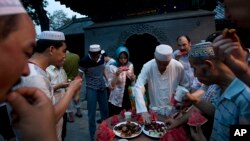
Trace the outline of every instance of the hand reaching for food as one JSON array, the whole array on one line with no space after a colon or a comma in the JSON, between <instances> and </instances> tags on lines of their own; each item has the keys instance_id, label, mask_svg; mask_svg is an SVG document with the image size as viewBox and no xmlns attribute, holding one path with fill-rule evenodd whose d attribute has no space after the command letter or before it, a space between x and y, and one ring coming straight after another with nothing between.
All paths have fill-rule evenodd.
<instances>
[{"instance_id":1,"label":"hand reaching for food","mask_svg":"<svg viewBox=\"0 0 250 141\"><path fill-rule=\"evenodd\" d=\"M151 117L149 113L148 112L145 112L141 113L143 119L145 123L151 123Z\"/></svg>"}]
</instances>

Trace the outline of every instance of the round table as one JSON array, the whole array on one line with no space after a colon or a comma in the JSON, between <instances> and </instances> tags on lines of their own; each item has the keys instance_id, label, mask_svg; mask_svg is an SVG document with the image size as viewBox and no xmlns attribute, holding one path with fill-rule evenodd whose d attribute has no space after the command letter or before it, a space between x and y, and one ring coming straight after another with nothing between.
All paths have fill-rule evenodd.
<instances>
[{"instance_id":1,"label":"round table","mask_svg":"<svg viewBox=\"0 0 250 141\"><path fill-rule=\"evenodd\" d=\"M153 138L152 138L146 135L142 132L140 135L134 138L130 138L127 140L132 141L158 141L161 139ZM110 129L113 129L114 126L111 125L111 121L112 117L109 118L105 120L107 123ZM124 119L121 115L118 115L119 121L121 122L125 121L125 117ZM164 117L159 115L158 116L158 121L164 121ZM117 141L122 138L115 136L113 140L111 141ZM137 121L133 118L132 117L132 121L136 121L135 122ZM99 129L100 128L96 129L99 130Z\"/></svg>"}]
</instances>

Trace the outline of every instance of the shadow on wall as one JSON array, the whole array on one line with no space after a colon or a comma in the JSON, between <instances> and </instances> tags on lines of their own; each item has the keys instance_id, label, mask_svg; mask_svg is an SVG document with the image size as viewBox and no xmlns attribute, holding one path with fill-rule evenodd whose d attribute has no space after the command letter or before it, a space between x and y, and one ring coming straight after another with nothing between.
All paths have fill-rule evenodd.
<instances>
[{"instance_id":1,"label":"shadow on wall","mask_svg":"<svg viewBox=\"0 0 250 141\"><path fill-rule=\"evenodd\" d=\"M134 73L138 76L140 72L143 65L144 64L155 57L154 56L155 47L160 44L157 39L157 38L152 35L147 33L142 33L144 34L135 34L131 36L126 40L125 45L128 49L130 54L130 60L134 65Z\"/></svg>"}]
</instances>

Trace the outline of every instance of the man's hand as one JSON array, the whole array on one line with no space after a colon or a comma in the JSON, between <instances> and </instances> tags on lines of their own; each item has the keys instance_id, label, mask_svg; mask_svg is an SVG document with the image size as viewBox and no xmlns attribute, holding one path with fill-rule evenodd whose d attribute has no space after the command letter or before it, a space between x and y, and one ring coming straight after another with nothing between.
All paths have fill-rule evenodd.
<instances>
[{"instance_id":1,"label":"man's hand","mask_svg":"<svg viewBox=\"0 0 250 141\"><path fill-rule=\"evenodd\" d=\"M67 90L68 91L72 91L75 95L79 90L80 92L80 89L82 85L82 79L80 78L76 79L74 79L70 84Z\"/></svg>"},{"instance_id":2,"label":"man's hand","mask_svg":"<svg viewBox=\"0 0 250 141\"><path fill-rule=\"evenodd\" d=\"M12 112L13 124L20 132L22 136L22 140L43 141L52 141L57 140L56 133L54 108L51 102L48 98L43 92L36 88L31 88L23 87L25 88L20 88L13 92L10 92L7 96L7 101L11 106L13 110Z\"/></svg>"},{"instance_id":3,"label":"man's hand","mask_svg":"<svg viewBox=\"0 0 250 141\"><path fill-rule=\"evenodd\" d=\"M194 104L199 102L200 100L200 98L189 93L187 93L186 96L186 100L188 100L193 103L194 103Z\"/></svg>"},{"instance_id":4,"label":"man's hand","mask_svg":"<svg viewBox=\"0 0 250 141\"><path fill-rule=\"evenodd\" d=\"M177 127L175 123L177 121L171 117L167 117L166 121L165 119L165 124L166 124L169 130L174 128Z\"/></svg>"},{"instance_id":5,"label":"man's hand","mask_svg":"<svg viewBox=\"0 0 250 141\"><path fill-rule=\"evenodd\" d=\"M201 126L190 126L190 130L191 136L194 141L207 141L202 131Z\"/></svg>"},{"instance_id":6,"label":"man's hand","mask_svg":"<svg viewBox=\"0 0 250 141\"><path fill-rule=\"evenodd\" d=\"M248 52L242 48L239 38L235 33L233 36L236 36L235 39L238 39L233 42L231 38L226 38L222 35L216 37L212 45L214 48L215 53L217 57L227 65L236 75L239 74L244 73L246 72L248 68L248 64L247 60L248 56Z\"/></svg>"},{"instance_id":7,"label":"man's hand","mask_svg":"<svg viewBox=\"0 0 250 141\"><path fill-rule=\"evenodd\" d=\"M143 119L144 122L147 123L151 123L151 117L149 113L148 112L145 112L141 113L141 115Z\"/></svg>"}]
</instances>

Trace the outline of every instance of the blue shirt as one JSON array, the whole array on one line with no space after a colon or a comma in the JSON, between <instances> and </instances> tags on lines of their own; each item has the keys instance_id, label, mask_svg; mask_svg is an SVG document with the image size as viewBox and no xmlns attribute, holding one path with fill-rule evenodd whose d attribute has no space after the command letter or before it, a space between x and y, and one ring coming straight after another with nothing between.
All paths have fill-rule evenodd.
<instances>
[{"instance_id":1,"label":"blue shirt","mask_svg":"<svg viewBox=\"0 0 250 141\"><path fill-rule=\"evenodd\" d=\"M225 91L220 96L216 98L215 105L215 112L213 128L212 134L210 140L213 141L225 141L229 140L230 136L230 125L240 124L239 123L239 119L241 118L245 118L249 123L250 121L250 91L249 87L244 84L243 82L236 78L231 83Z\"/></svg>"}]
</instances>

